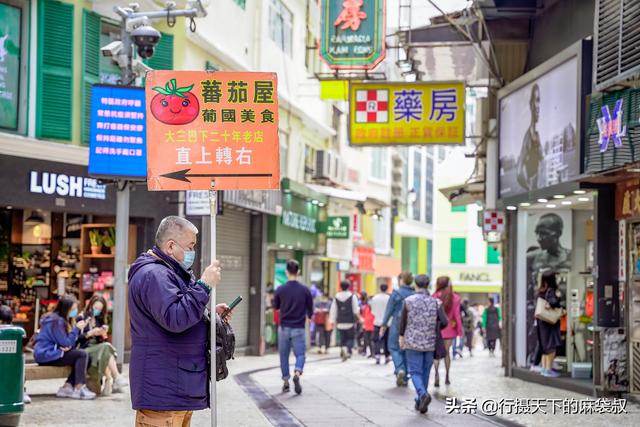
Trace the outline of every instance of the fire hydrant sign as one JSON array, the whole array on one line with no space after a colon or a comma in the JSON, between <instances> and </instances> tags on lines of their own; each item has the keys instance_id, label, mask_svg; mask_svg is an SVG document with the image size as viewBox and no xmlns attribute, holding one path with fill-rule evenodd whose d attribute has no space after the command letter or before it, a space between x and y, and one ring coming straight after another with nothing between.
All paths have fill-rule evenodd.
<instances>
[{"instance_id":1,"label":"fire hydrant sign","mask_svg":"<svg viewBox=\"0 0 640 427\"><path fill-rule=\"evenodd\" d=\"M277 82L276 73L178 71L150 71L146 77L148 189L152 191L209 190L214 179L216 190L256 189L279 189L279 169L278 114Z\"/></svg>"}]
</instances>

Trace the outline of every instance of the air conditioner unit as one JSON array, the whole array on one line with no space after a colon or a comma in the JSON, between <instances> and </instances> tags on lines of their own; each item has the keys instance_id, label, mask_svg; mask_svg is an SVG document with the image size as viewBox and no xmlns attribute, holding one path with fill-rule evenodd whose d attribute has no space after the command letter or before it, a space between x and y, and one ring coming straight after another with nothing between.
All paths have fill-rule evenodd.
<instances>
[{"instance_id":1,"label":"air conditioner unit","mask_svg":"<svg viewBox=\"0 0 640 427\"><path fill-rule=\"evenodd\" d=\"M334 156L332 152L324 150L320 150L316 152L316 164L314 178L319 179L332 179L332 177L335 173L335 164L333 160Z\"/></svg>"}]
</instances>

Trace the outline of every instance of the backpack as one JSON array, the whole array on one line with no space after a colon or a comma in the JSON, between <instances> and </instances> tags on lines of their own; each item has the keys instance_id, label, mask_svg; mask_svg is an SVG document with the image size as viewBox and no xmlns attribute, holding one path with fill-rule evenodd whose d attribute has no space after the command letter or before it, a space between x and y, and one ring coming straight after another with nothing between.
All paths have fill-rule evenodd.
<instances>
[{"instance_id":1,"label":"backpack","mask_svg":"<svg viewBox=\"0 0 640 427\"><path fill-rule=\"evenodd\" d=\"M235 335L231 326L227 321L222 319L216 315L216 381L220 381L227 378L229 372L226 364L227 360L233 359L235 350ZM208 358L207 360L209 373L211 369L210 364L211 357L210 334L208 334L207 342L208 346L207 354ZM208 324L210 328L210 321L207 315Z\"/></svg>"},{"instance_id":2,"label":"backpack","mask_svg":"<svg viewBox=\"0 0 640 427\"><path fill-rule=\"evenodd\" d=\"M351 295L347 300L341 301L336 298L337 310L337 323L355 323L355 316L353 312L353 305L352 298L355 296Z\"/></svg>"}]
</instances>

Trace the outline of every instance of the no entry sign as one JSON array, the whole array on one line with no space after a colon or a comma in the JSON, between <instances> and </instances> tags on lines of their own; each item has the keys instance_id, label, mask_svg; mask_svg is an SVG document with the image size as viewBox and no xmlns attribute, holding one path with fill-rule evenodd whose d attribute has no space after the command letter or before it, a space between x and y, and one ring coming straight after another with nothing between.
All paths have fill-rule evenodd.
<instances>
[{"instance_id":1,"label":"no entry sign","mask_svg":"<svg viewBox=\"0 0 640 427\"><path fill-rule=\"evenodd\" d=\"M249 73L186 71L150 71L146 77L147 133L148 155L148 189L157 191L178 190L209 190L214 179L216 190L254 189L279 189L279 169L277 77L275 73Z\"/></svg>"}]
</instances>

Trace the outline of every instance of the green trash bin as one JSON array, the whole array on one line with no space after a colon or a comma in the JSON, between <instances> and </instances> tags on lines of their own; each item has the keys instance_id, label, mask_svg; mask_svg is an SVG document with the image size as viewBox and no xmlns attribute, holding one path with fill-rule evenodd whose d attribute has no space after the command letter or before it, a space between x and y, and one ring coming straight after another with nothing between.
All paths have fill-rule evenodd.
<instances>
[{"instance_id":1,"label":"green trash bin","mask_svg":"<svg viewBox=\"0 0 640 427\"><path fill-rule=\"evenodd\" d=\"M22 328L14 326L0 326L0 365L3 369L0 369L0 426L17 426L19 422L21 413L24 411L23 394L24 386L24 358L22 346L22 340L26 336L25 332Z\"/></svg>"}]
</instances>

